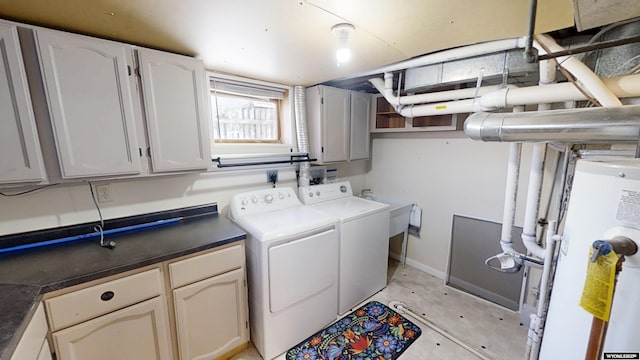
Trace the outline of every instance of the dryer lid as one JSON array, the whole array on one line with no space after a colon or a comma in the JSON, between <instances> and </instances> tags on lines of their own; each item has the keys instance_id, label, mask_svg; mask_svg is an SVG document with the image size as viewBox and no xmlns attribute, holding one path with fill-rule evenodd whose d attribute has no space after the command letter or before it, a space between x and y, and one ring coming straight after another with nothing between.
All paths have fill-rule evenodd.
<instances>
[{"instance_id":1,"label":"dryer lid","mask_svg":"<svg viewBox=\"0 0 640 360\"><path fill-rule=\"evenodd\" d=\"M317 203L310 206L330 215L338 217L341 221L346 221L363 216L391 209L389 205L353 196L352 196L350 197L327 201Z\"/></svg>"}]
</instances>

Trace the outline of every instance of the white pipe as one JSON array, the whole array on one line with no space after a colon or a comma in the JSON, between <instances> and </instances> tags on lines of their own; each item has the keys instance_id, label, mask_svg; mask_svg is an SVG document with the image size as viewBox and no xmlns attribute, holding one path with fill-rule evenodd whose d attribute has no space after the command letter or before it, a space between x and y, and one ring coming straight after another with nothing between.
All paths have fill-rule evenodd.
<instances>
[{"instance_id":1,"label":"white pipe","mask_svg":"<svg viewBox=\"0 0 640 360\"><path fill-rule=\"evenodd\" d=\"M564 56L556 58L557 63L559 64L576 77L576 79L582 83L587 91L603 106L608 107L613 107L622 106L620 100L608 89L597 75L583 63L573 56ZM556 52L565 50L560 46L548 35L541 34L535 36L535 45L540 54L547 54L547 49L551 52Z\"/></svg>"},{"instance_id":2,"label":"white pipe","mask_svg":"<svg viewBox=\"0 0 640 360\"><path fill-rule=\"evenodd\" d=\"M476 88L466 88L413 95L409 95L398 97L389 92L385 86L385 81L379 78L373 78L368 81L383 95L390 104L407 105L446 101L471 98L489 93L503 88L503 85L495 85ZM509 85L507 86L511 88L515 88L515 86Z\"/></svg>"},{"instance_id":3,"label":"white pipe","mask_svg":"<svg viewBox=\"0 0 640 360\"><path fill-rule=\"evenodd\" d=\"M560 235L555 235L557 223L555 220L549 222L546 234L546 242L544 263L540 286L540 290L536 314L531 314L531 320L528 334L527 347L525 359L537 360L539 353L546 315L546 310L549 298L549 287L552 274L553 261L555 250L555 243L561 239Z\"/></svg>"},{"instance_id":4,"label":"white pipe","mask_svg":"<svg viewBox=\"0 0 640 360\"><path fill-rule=\"evenodd\" d=\"M546 149L546 144L537 143L533 145L533 149L529 179L529 183L527 195L523 229L521 237L526 248L533 255L539 258L544 258L544 249L537 244L536 239L537 218L540 196L540 191L542 184L543 172Z\"/></svg>"},{"instance_id":5,"label":"white pipe","mask_svg":"<svg viewBox=\"0 0 640 360\"><path fill-rule=\"evenodd\" d=\"M385 99L396 108L400 110L399 114L409 117L414 116L424 116L483 111L489 111L516 106L546 103L560 103L570 101L578 101L587 100L586 96L571 83L565 82L519 88L512 86L501 88L497 86L489 86L478 88L470 88L398 97L393 94L391 74L383 81L377 77L369 80L380 93L384 95ZM640 96L640 74L605 79L603 83L615 96L624 98ZM465 99L442 103L405 106L401 105L417 104L432 101L445 101L452 99ZM475 100L466 98L476 96L476 90L480 98Z\"/></svg>"},{"instance_id":6,"label":"white pipe","mask_svg":"<svg viewBox=\"0 0 640 360\"><path fill-rule=\"evenodd\" d=\"M546 144L542 143L535 143L533 148L525 212L523 229L521 237L525 246L530 253L539 258L544 259L544 249L537 242L536 232L541 190L542 192L544 164L546 152ZM549 87L556 80L556 69L547 61L541 61L539 65L539 81L540 87L545 88ZM550 103L539 103L538 110L542 111L551 109Z\"/></svg>"},{"instance_id":7,"label":"white pipe","mask_svg":"<svg viewBox=\"0 0 640 360\"><path fill-rule=\"evenodd\" d=\"M581 92L571 83L567 82L544 85L518 88L514 87L506 89L497 90L483 95L479 101L482 108L492 108L496 109L506 107L544 103L558 103L570 101L578 101L587 100L587 97ZM627 75L629 76L614 77L603 80L603 83L615 96L624 98L640 96L640 75Z\"/></svg>"},{"instance_id":8,"label":"white pipe","mask_svg":"<svg viewBox=\"0 0 640 360\"><path fill-rule=\"evenodd\" d=\"M524 48L526 43L526 37L515 38L499 40L475 44L436 52L415 58L393 64L369 71L349 76L355 78L388 72L392 72L406 69L456 60L505 51L520 48Z\"/></svg>"},{"instance_id":9,"label":"white pipe","mask_svg":"<svg viewBox=\"0 0 640 360\"><path fill-rule=\"evenodd\" d=\"M477 99L464 99L466 100L461 100L439 103L416 105L406 106L399 109L398 113L405 117L427 116L451 114L475 112L494 110L481 107Z\"/></svg>"},{"instance_id":10,"label":"white pipe","mask_svg":"<svg viewBox=\"0 0 640 360\"><path fill-rule=\"evenodd\" d=\"M398 98L393 95L393 74L389 72L385 73L384 74L384 86L382 90L378 89L380 92L390 104L396 108L399 104L397 100ZM395 100L393 99L396 98Z\"/></svg>"},{"instance_id":11,"label":"white pipe","mask_svg":"<svg viewBox=\"0 0 640 360\"><path fill-rule=\"evenodd\" d=\"M521 143L511 143L509 150L509 158L508 162L503 215L500 244L503 252L506 253L518 253L513 249L512 232L514 222L517 196L521 155L522 145ZM515 107L512 112L519 112L524 111L523 107Z\"/></svg>"}]
</instances>

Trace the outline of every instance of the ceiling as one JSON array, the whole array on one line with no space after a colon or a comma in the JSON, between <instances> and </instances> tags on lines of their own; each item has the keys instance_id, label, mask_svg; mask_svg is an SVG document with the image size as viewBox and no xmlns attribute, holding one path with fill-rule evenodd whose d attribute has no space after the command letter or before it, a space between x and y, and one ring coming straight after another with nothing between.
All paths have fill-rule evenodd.
<instances>
[{"instance_id":1,"label":"ceiling","mask_svg":"<svg viewBox=\"0 0 640 360\"><path fill-rule=\"evenodd\" d=\"M194 56L203 59L208 70L290 85L312 85L361 73L413 57L440 50L485 41L527 35L529 0L220 0L0 0L0 17L27 23L92 35ZM535 33L543 33L574 26L572 0L539 0ZM354 56L350 62L338 67L334 58L338 41L329 28L340 22L351 22L356 28L349 41Z\"/></svg>"}]
</instances>

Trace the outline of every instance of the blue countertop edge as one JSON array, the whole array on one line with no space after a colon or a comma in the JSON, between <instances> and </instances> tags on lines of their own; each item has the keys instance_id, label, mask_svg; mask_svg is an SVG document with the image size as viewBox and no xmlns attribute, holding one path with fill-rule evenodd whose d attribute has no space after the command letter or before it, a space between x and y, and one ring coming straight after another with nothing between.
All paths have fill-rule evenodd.
<instances>
[{"instance_id":1,"label":"blue countertop edge","mask_svg":"<svg viewBox=\"0 0 640 360\"><path fill-rule=\"evenodd\" d=\"M128 271L246 239L246 233L229 220L216 214L204 218L141 232L120 235L116 238L117 246L113 250L101 247L94 241L85 241L15 254L0 256L0 360L9 360L44 294L56 290Z\"/></svg>"}]
</instances>

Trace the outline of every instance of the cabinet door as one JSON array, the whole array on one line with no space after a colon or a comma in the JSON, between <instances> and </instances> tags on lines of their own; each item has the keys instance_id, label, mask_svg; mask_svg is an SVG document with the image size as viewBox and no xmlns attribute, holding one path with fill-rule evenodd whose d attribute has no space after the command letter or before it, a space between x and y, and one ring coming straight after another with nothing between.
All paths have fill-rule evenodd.
<instances>
[{"instance_id":1,"label":"cabinet door","mask_svg":"<svg viewBox=\"0 0 640 360\"><path fill-rule=\"evenodd\" d=\"M351 92L350 143L349 160L368 159L369 157L370 122L371 106L371 94L356 92Z\"/></svg>"},{"instance_id":2,"label":"cabinet door","mask_svg":"<svg viewBox=\"0 0 640 360\"><path fill-rule=\"evenodd\" d=\"M47 30L37 30L36 35L42 73L47 96L52 129L61 169L61 177L66 178L135 174L140 172L140 158L134 119L134 101L129 80L129 65L132 61L131 48L123 44Z\"/></svg>"},{"instance_id":3,"label":"cabinet door","mask_svg":"<svg viewBox=\"0 0 640 360\"><path fill-rule=\"evenodd\" d=\"M247 342L248 338L247 319L247 300L246 289L244 285L244 268L236 270L179 288L173 291L175 308L179 354L181 360L194 359L214 359Z\"/></svg>"},{"instance_id":4,"label":"cabinet door","mask_svg":"<svg viewBox=\"0 0 640 360\"><path fill-rule=\"evenodd\" d=\"M348 90L329 87L323 87L322 123L323 131L322 140L323 138L323 161L327 162L344 161L348 160L349 142L350 110L350 95Z\"/></svg>"},{"instance_id":5,"label":"cabinet door","mask_svg":"<svg viewBox=\"0 0 640 360\"><path fill-rule=\"evenodd\" d=\"M203 63L197 59L145 49L138 49L137 53L140 66L147 125L151 149L152 169L157 172L201 169L205 169L212 165L209 128L209 104L205 73Z\"/></svg>"},{"instance_id":6,"label":"cabinet door","mask_svg":"<svg viewBox=\"0 0 640 360\"><path fill-rule=\"evenodd\" d=\"M37 182L44 180L44 170L31 102L27 87L25 71L19 45L16 27L0 23L0 110L0 151L2 155L0 159L0 184L10 183Z\"/></svg>"},{"instance_id":7,"label":"cabinet door","mask_svg":"<svg viewBox=\"0 0 640 360\"><path fill-rule=\"evenodd\" d=\"M47 340L45 339L39 352L38 356L36 360L52 360L52 356L50 350Z\"/></svg>"},{"instance_id":8,"label":"cabinet door","mask_svg":"<svg viewBox=\"0 0 640 360\"><path fill-rule=\"evenodd\" d=\"M131 360L147 360L170 359L172 354L165 300L162 296L151 299L54 333L53 337L58 360L76 360L85 359L108 360L116 359Z\"/></svg>"}]
</instances>

